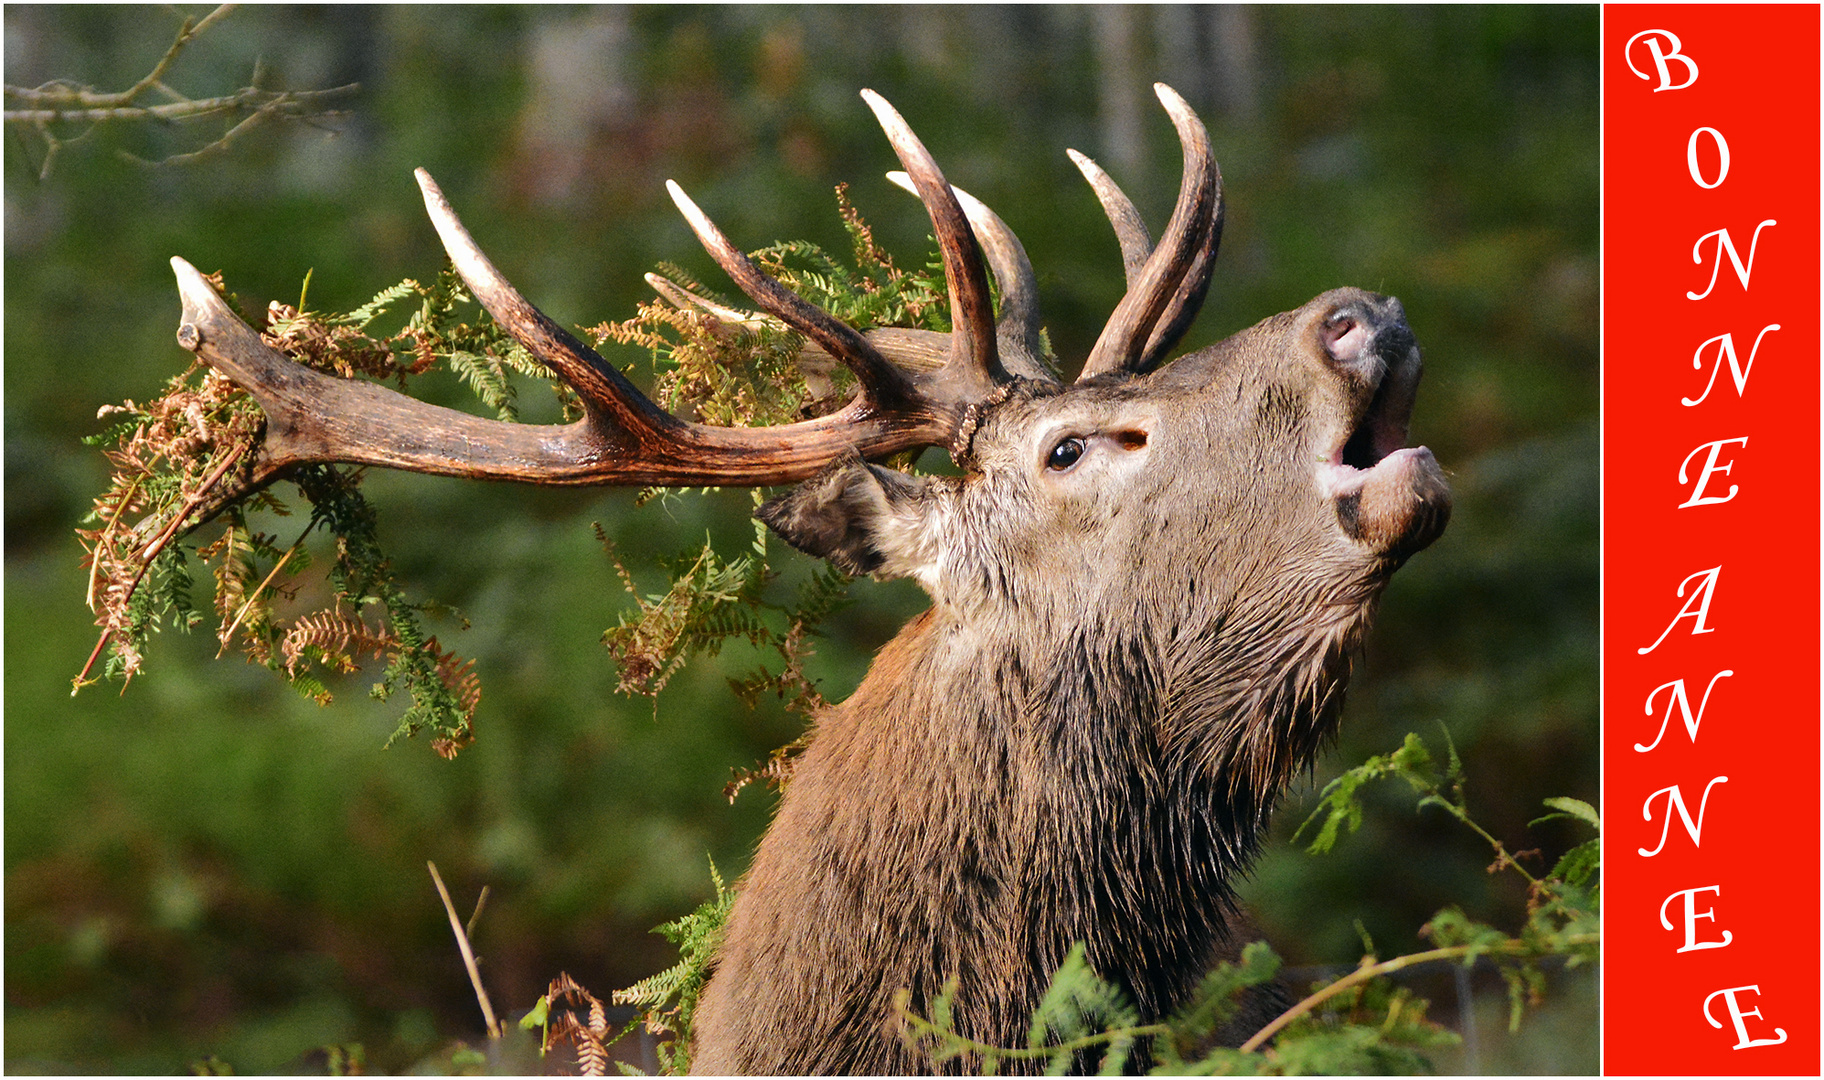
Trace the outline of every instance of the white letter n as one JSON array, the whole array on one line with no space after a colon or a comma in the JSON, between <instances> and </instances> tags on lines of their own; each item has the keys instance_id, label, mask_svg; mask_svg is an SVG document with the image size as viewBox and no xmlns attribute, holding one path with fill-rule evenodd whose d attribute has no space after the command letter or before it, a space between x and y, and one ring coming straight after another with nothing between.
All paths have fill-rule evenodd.
<instances>
[{"instance_id":1,"label":"white letter n","mask_svg":"<svg viewBox=\"0 0 1824 1080\"><path fill-rule=\"evenodd\" d=\"M1711 788L1718 783L1728 781L1726 775L1713 778L1706 786L1696 820L1691 817L1677 785L1658 790L1649 795L1643 804L1643 818L1649 822L1653 819L1651 804L1655 798L1663 794L1668 796L1668 814L1663 826L1659 844L1652 850L1641 848L1637 849L1640 855L1647 857L1656 856L1662 849L1667 839L1672 818L1672 811L1676 811L1693 843L1694 847L1701 846L1700 834Z\"/></svg>"},{"instance_id":2,"label":"white letter n","mask_svg":"<svg viewBox=\"0 0 1824 1080\"><path fill-rule=\"evenodd\" d=\"M1778 223L1773 219L1767 219L1757 225L1751 241L1750 251L1746 264L1740 257L1726 228L1704 234L1693 245L1693 263L1701 265L1702 260L1701 249L1703 242L1713 237L1717 238L1717 255L1714 261L1711 281L1702 294L1687 292L1687 299L1700 300L1706 297L1715 286L1724 254L1726 253L1745 292L1749 286L1749 280L1760 231L1766 227Z\"/></svg>"}]
</instances>

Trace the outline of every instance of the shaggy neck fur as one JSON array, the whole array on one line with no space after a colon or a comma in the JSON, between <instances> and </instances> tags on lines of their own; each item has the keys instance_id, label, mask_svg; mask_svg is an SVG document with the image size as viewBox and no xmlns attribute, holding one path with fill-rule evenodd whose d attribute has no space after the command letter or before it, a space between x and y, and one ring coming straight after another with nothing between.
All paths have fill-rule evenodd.
<instances>
[{"instance_id":1,"label":"shaggy neck fur","mask_svg":"<svg viewBox=\"0 0 1824 1080\"><path fill-rule=\"evenodd\" d=\"M886 648L854 697L823 715L734 907L718 967L698 1013L696 1069L703 1072L898 1073L924 1069L896 1035L893 1002L898 990L922 1013L951 977L960 981L953 1015L960 1034L997 1045L1021 1045L1052 973L1079 939L1097 971L1124 988L1148 1020L1169 1013L1207 970L1224 941L1233 879L1256 849L1275 792L1312 754L1334 721L1367 607L1366 599L1280 625L1239 625L1281 617L1234 607L1190 631L1176 620L1138 617L985 636L939 607L919 618Z\"/></svg>"}]
</instances>

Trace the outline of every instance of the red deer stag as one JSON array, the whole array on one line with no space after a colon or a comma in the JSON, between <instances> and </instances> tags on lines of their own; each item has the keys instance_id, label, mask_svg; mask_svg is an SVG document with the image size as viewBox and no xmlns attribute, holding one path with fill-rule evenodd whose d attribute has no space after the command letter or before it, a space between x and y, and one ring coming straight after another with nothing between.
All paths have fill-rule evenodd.
<instances>
[{"instance_id":1,"label":"red deer stag","mask_svg":"<svg viewBox=\"0 0 1824 1080\"><path fill-rule=\"evenodd\" d=\"M1390 574L1446 526L1450 492L1431 453L1404 445L1422 362L1397 299L1338 288L1164 367L1162 363L1203 302L1223 225L1221 181L1203 125L1176 93L1158 86L1184 150L1182 190L1156 247L1132 204L1093 162L1073 153L1116 228L1129 284L1073 384L1061 384L1042 357L1034 275L1018 240L988 208L952 188L900 116L876 94L864 92L933 221L949 285L953 332L856 331L762 274L674 184L671 194L712 256L757 305L855 372L861 389L840 412L775 428L733 430L683 421L652 404L611 365L523 299L481 253L426 173L417 173L430 214L457 269L483 307L581 396L586 415L570 426L512 425L441 409L376 385L313 373L266 347L186 262L175 260L184 307L179 341L253 394L268 416L255 482L305 462L337 462L548 485L801 485L764 505L759 516L790 543L854 573L916 578L934 603L885 647L854 696L823 713L742 886L698 1014L693 1063L705 1072L901 1072L924 1067L893 1031L897 990L921 1008L955 977L955 1026L972 1039L1018 1046L1050 977L1073 943L1151 1019L1177 1005L1228 943L1233 881L1255 850L1276 797L1336 724L1353 655ZM948 448L961 477L910 475L867 462L920 446ZM986 276L991 269L1002 295L997 321Z\"/></svg>"}]
</instances>

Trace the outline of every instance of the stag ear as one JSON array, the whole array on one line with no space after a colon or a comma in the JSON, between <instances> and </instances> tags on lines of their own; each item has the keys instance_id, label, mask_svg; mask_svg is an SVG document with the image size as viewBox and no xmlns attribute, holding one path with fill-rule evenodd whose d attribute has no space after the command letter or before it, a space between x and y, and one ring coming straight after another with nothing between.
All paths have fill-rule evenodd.
<instances>
[{"instance_id":1,"label":"stag ear","mask_svg":"<svg viewBox=\"0 0 1824 1080\"><path fill-rule=\"evenodd\" d=\"M870 574L882 579L915 576L932 561L934 531L931 519L942 497L933 480L867 464L857 455L833 463L812 479L762 505L755 515L795 548L828 561L849 574Z\"/></svg>"}]
</instances>

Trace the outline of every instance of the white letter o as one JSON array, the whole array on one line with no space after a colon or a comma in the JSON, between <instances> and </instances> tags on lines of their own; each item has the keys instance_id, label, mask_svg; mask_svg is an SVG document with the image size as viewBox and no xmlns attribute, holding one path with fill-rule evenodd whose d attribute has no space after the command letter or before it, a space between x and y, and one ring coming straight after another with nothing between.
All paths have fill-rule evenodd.
<instances>
[{"instance_id":1,"label":"white letter o","mask_svg":"<svg viewBox=\"0 0 1824 1080\"><path fill-rule=\"evenodd\" d=\"M1726 177L1729 169L1730 159L1728 145L1720 132L1711 127L1700 127L1692 132L1687 147L1687 161L1689 172L1695 183L1707 190L1718 188ZM1698 161L1697 150L1699 136L1707 132L1712 138L1718 151L1720 161L1718 174L1714 182L1706 182L1701 173Z\"/></svg>"}]
</instances>

